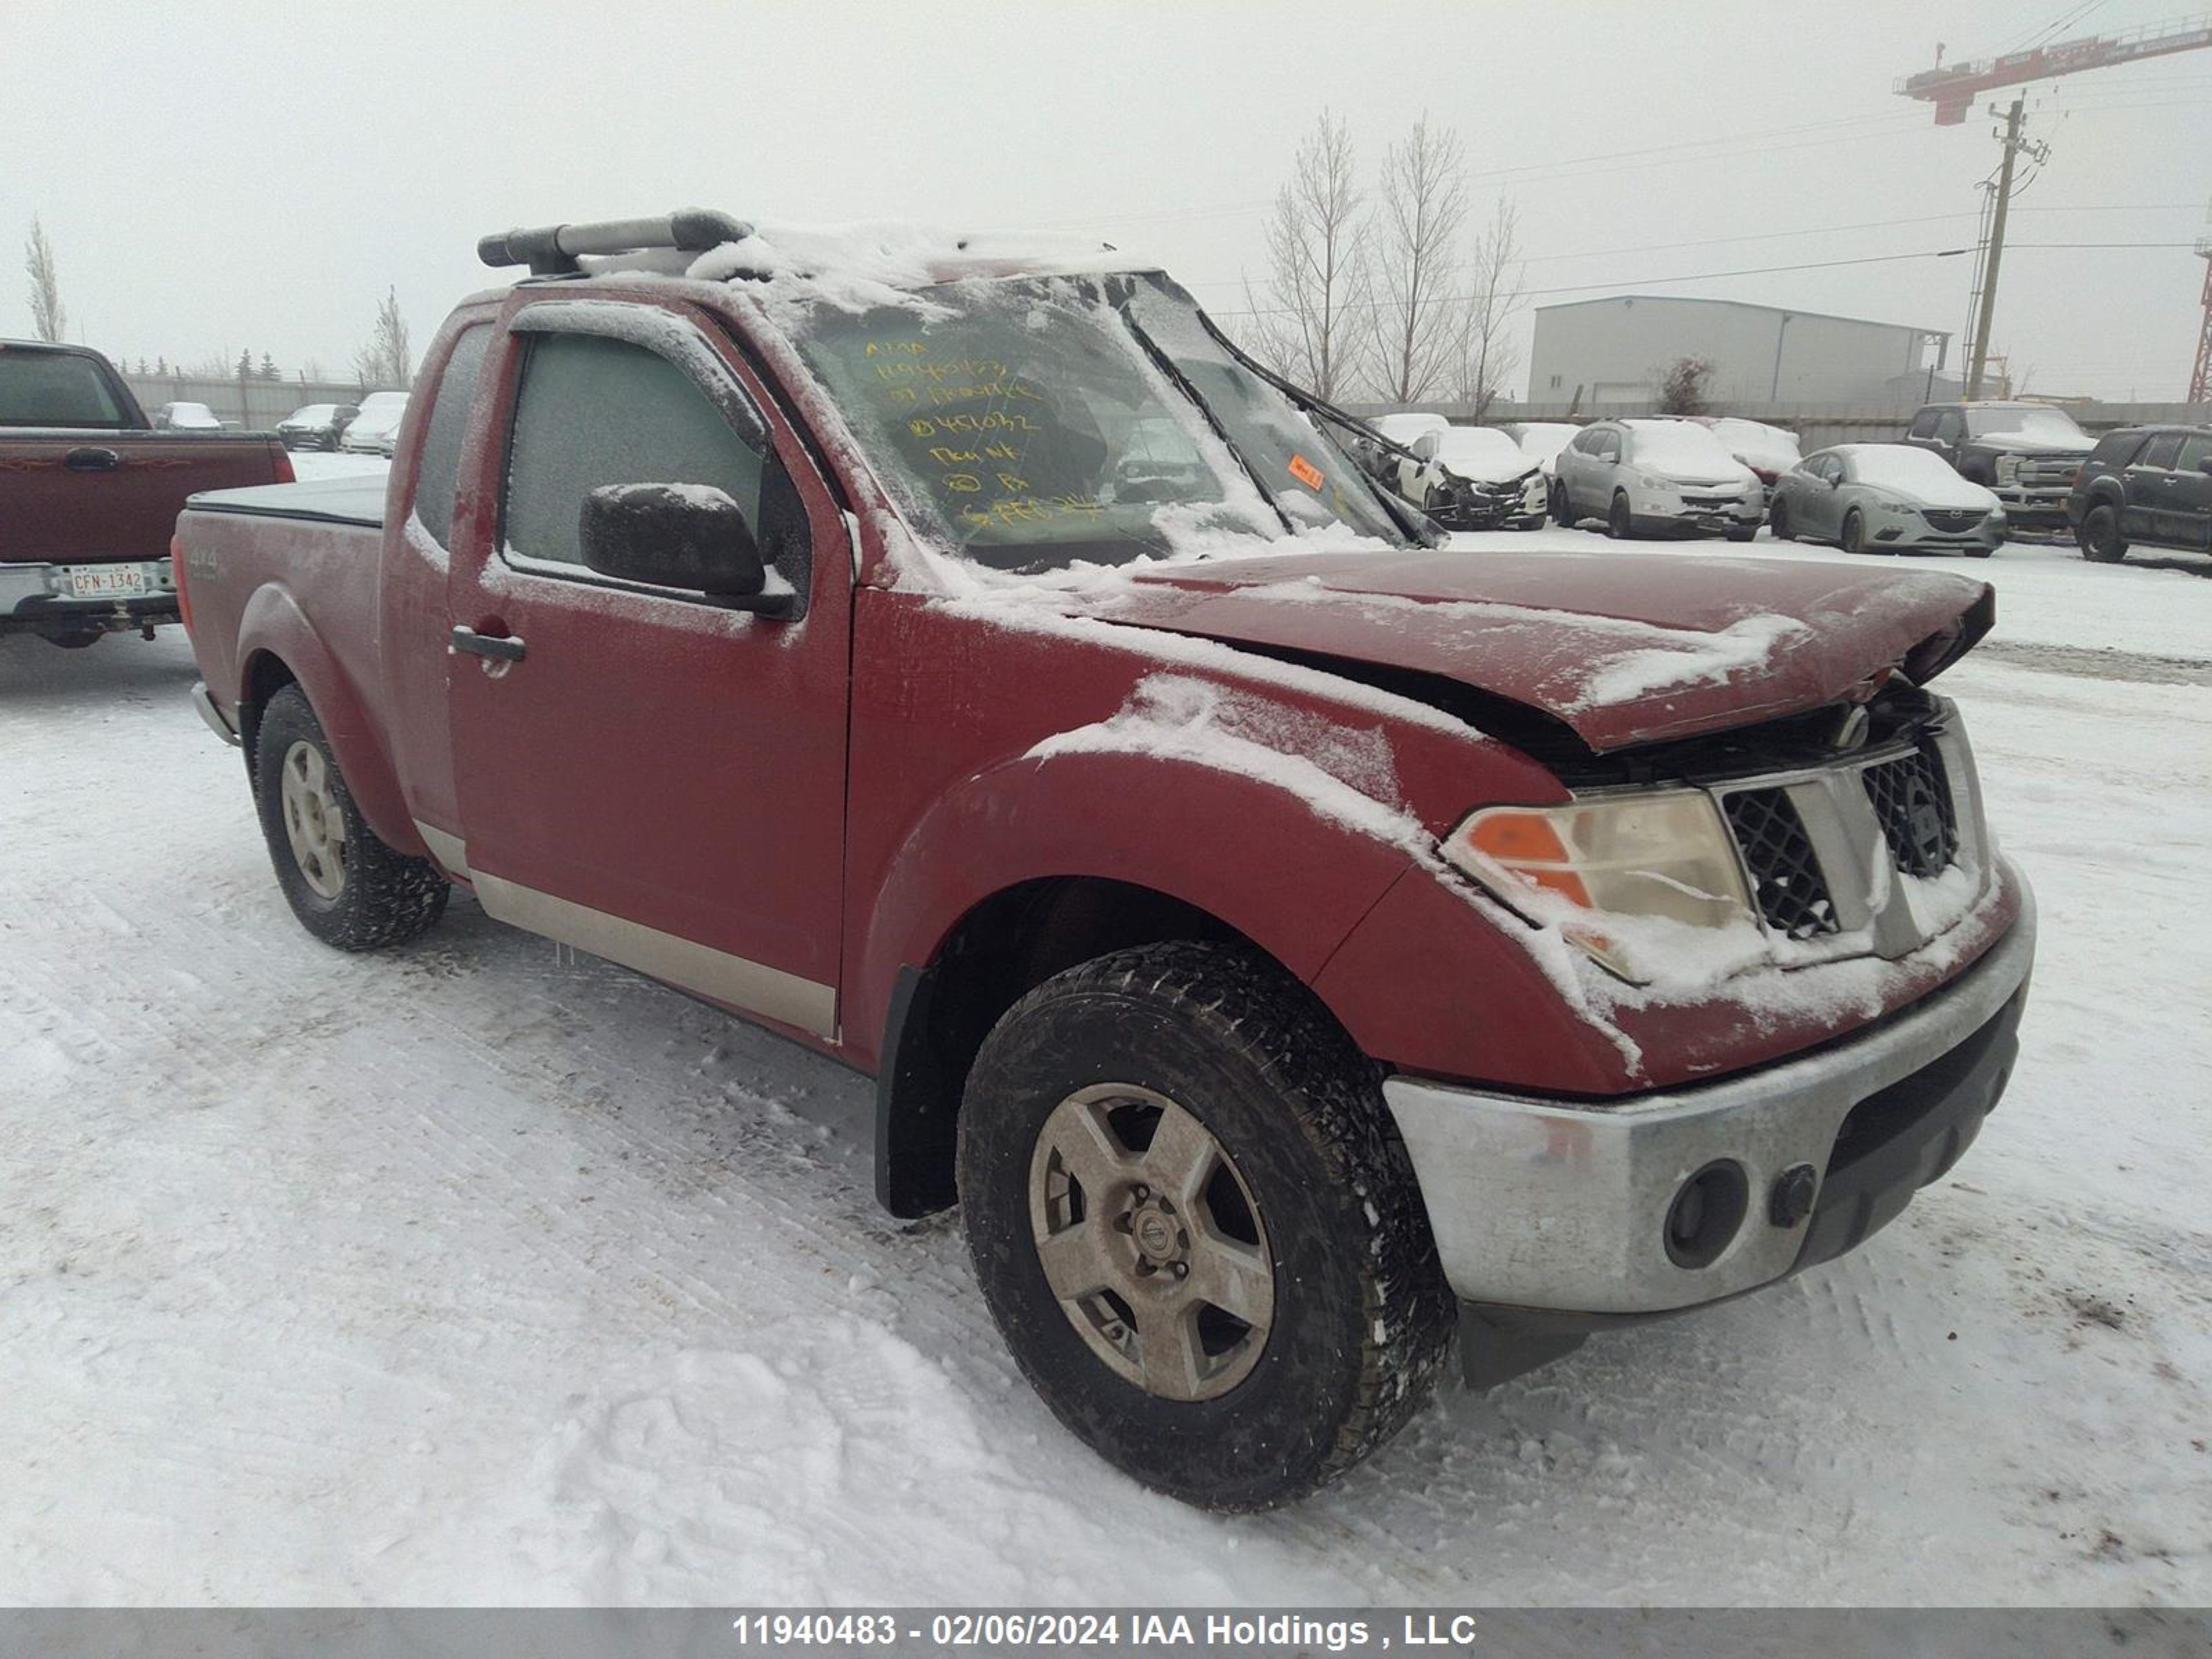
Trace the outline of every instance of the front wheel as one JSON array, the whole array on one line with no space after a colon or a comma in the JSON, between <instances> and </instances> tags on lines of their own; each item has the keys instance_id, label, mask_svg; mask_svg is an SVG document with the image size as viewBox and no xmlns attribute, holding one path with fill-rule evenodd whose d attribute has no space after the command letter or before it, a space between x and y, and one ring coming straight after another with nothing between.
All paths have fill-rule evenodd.
<instances>
[{"instance_id":1,"label":"front wheel","mask_svg":"<svg viewBox=\"0 0 2212 1659\"><path fill-rule=\"evenodd\" d=\"M2095 562L2117 562L2125 558L2129 545L2121 533L2117 512L2107 503L2092 507L2085 516L2077 532L2077 541L2086 558Z\"/></svg>"},{"instance_id":2,"label":"front wheel","mask_svg":"<svg viewBox=\"0 0 2212 1659\"><path fill-rule=\"evenodd\" d=\"M1426 1398L1449 1346L1455 1316L1413 1171L1382 1102L1375 1070L1297 982L1249 951L1173 942L1123 951L1072 968L1030 991L992 1030L969 1075L958 1127L958 1184L969 1249L985 1298L1019 1367L1063 1425L1143 1484L1209 1509L1256 1510L1304 1495L1341 1474L1389 1438Z\"/></svg>"},{"instance_id":3,"label":"front wheel","mask_svg":"<svg viewBox=\"0 0 2212 1659\"><path fill-rule=\"evenodd\" d=\"M1572 528L1576 521L1565 483L1554 478L1549 490L1549 512L1553 523L1563 528Z\"/></svg>"},{"instance_id":4,"label":"front wheel","mask_svg":"<svg viewBox=\"0 0 2212 1659\"><path fill-rule=\"evenodd\" d=\"M1532 532L1541 528L1545 523L1545 514L1536 514L1524 516L1515 520L1512 526L1516 531Z\"/></svg>"},{"instance_id":5,"label":"front wheel","mask_svg":"<svg viewBox=\"0 0 2212 1659\"><path fill-rule=\"evenodd\" d=\"M359 811L318 718L298 685L286 685L269 700L256 732L254 777L257 809L279 882L295 916L311 934L339 949L359 951L384 948L413 939L439 920L451 890L443 875L429 862L398 853L376 836Z\"/></svg>"},{"instance_id":6,"label":"front wheel","mask_svg":"<svg viewBox=\"0 0 2212 1659\"><path fill-rule=\"evenodd\" d=\"M1774 540L1785 543L1796 539L1790 528L1787 502L1778 499L1771 506L1769 513L1769 526Z\"/></svg>"},{"instance_id":7,"label":"front wheel","mask_svg":"<svg viewBox=\"0 0 2212 1659\"><path fill-rule=\"evenodd\" d=\"M1755 540L1758 527L1754 526L1731 528L1725 531L1726 539L1732 543L1747 544Z\"/></svg>"},{"instance_id":8,"label":"front wheel","mask_svg":"<svg viewBox=\"0 0 2212 1659\"><path fill-rule=\"evenodd\" d=\"M1629 501L1625 492L1616 492L1612 499L1607 520L1607 535L1616 539L1632 538L1634 534L1634 521Z\"/></svg>"},{"instance_id":9,"label":"front wheel","mask_svg":"<svg viewBox=\"0 0 2212 1659\"><path fill-rule=\"evenodd\" d=\"M1842 522L1840 541L1842 550L1852 555L1861 555L1866 552L1863 515L1857 509L1854 508L1847 512Z\"/></svg>"}]
</instances>

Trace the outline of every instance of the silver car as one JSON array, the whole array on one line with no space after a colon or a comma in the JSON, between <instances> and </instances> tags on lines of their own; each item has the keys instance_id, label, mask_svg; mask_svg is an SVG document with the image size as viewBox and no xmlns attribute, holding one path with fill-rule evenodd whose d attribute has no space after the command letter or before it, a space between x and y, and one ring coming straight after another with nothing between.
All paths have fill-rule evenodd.
<instances>
[{"instance_id":1,"label":"silver car","mask_svg":"<svg viewBox=\"0 0 2212 1659\"><path fill-rule=\"evenodd\" d=\"M1559 453L1552 495L1552 514L1563 525L1598 518L1614 538L1720 532L1734 542L1753 539L1764 518L1765 491L1755 476L1701 425L1667 417L1601 421L1584 428Z\"/></svg>"},{"instance_id":2,"label":"silver car","mask_svg":"<svg viewBox=\"0 0 2212 1659\"><path fill-rule=\"evenodd\" d=\"M1811 539L1832 543L1848 552L1952 550L1985 558L2007 538L2006 514L1994 492L1961 477L1940 454L1901 443L1842 444L1816 452L1778 479L1771 506L1771 527L1777 540Z\"/></svg>"}]
</instances>

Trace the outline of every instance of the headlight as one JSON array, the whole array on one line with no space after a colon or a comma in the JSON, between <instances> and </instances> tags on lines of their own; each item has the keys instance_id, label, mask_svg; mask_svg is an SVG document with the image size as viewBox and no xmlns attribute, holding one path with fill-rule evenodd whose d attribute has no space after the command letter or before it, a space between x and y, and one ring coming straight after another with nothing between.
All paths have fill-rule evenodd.
<instances>
[{"instance_id":1,"label":"headlight","mask_svg":"<svg viewBox=\"0 0 2212 1659\"><path fill-rule=\"evenodd\" d=\"M1473 812L1449 833L1441 848L1449 860L1510 907L1540 923L1558 923L1566 937L1617 975L1637 980L1635 952L1622 927L1607 928L1607 920L1652 920L1710 930L1750 918L1750 898L1729 830L1712 797L1698 790L1673 790L1599 797L1550 808L1496 807Z\"/></svg>"},{"instance_id":2,"label":"headlight","mask_svg":"<svg viewBox=\"0 0 2212 1659\"><path fill-rule=\"evenodd\" d=\"M2020 465L2020 456L2011 453L2005 453L1998 456L1994 464L1994 476L2001 482L2012 482L2016 477Z\"/></svg>"},{"instance_id":3,"label":"headlight","mask_svg":"<svg viewBox=\"0 0 2212 1659\"><path fill-rule=\"evenodd\" d=\"M1670 493L1675 492L1679 487L1674 480L1653 475L1638 473L1637 477L1638 483L1649 489Z\"/></svg>"}]
</instances>

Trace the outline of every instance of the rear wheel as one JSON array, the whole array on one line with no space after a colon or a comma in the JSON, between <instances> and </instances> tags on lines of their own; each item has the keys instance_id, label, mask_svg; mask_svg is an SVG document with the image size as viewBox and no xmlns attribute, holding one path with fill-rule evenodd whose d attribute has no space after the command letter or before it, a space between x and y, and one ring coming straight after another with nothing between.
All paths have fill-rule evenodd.
<instances>
[{"instance_id":1,"label":"rear wheel","mask_svg":"<svg viewBox=\"0 0 2212 1659\"><path fill-rule=\"evenodd\" d=\"M2089 510L2081 524L2076 538L2086 558L2095 562L2116 562L2124 559L2129 547L2120 531L2118 515L2112 505L2100 503Z\"/></svg>"},{"instance_id":2,"label":"rear wheel","mask_svg":"<svg viewBox=\"0 0 2212 1659\"><path fill-rule=\"evenodd\" d=\"M1633 518L1628 498L1624 491L1616 491L1611 501L1607 520L1607 534L1614 538L1632 538L1635 533Z\"/></svg>"},{"instance_id":3,"label":"rear wheel","mask_svg":"<svg viewBox=\"0 0 2212 1659\"><path fill-rule=\"evenodd\" d=\"M359 811L314 711L297 685L286 685L268 700L256 734L254 772L258 811L279 882L297 919L313 936L341 950L369 951L403 943L426 930L442 915L451 888L431 863L398 853L378 839Z\"/></svg>"},{"instance_id":4,"label":"rear wheel","mask_svg":"<svg viewBox=\"0 0 2212 1659\"><path fill-rule=\"evenodd\" d=\"M1455 1316L1412 1170L1381 1099L1376 1073L1302 987L1265 960L1236 948L1175 942L1120 952L1069 969L1030 992L993 1029L970 1073L959 1122L958 1183L969 1249L986 1300L1019 1366L1059 1420L1108 1460L1145 1484L1206 1508L1251 1510L1298 1497L1339 1476L1389 1438L1427 1396L1450 1343Z\"/></svg>"}]
</instances>

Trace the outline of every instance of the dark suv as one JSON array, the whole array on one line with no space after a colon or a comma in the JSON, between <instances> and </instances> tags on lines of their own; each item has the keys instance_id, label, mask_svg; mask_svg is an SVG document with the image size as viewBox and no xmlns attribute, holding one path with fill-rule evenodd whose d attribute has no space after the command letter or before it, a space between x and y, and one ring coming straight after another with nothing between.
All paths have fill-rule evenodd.
<instances>
[{"instance_id":1,"label":"dark suv","mask_svg":"<svg viewBox=\"0 0 2212 1659\"><path fill-rule=\"evenodd\" d=\"M2093 441L2063 410L2049 404L1984 400L1926 405L1917 414L1904 441L1942 454L1964 477L1996 492L2013 529L2063 531L2068 524L2067 498L2075 474L2091 451Z\"/></svg>"},{"instance_id":2,"label":"dark suv","mask_svg":"<svg viewBox=\"0 0 2212 1659\"><path fill-rule=\"evenodd\" d=\"M2140 426L2118 428L2105 435L2078 473L2065 507L2084 556L2095 562L2116 562L2124 557L2131 541L2197 551L2212 550L2212 428Z\"/></svg>"}]
</instances>

